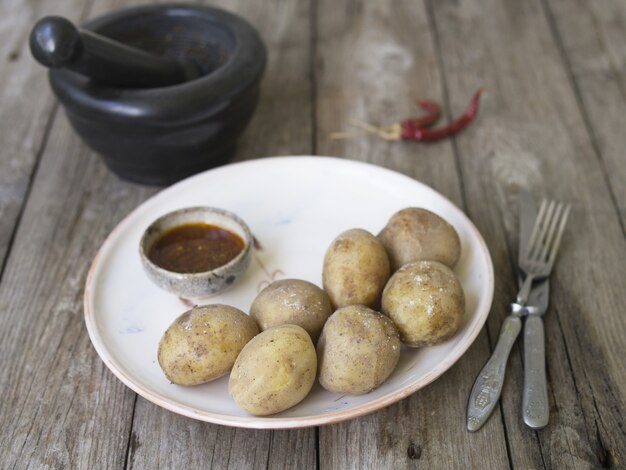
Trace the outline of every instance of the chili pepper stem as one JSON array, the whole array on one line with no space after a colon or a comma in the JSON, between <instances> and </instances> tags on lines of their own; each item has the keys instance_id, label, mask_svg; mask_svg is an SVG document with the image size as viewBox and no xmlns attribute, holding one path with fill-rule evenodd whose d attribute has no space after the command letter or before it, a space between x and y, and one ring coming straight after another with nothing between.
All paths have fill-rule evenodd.
<instances>
[{"instance_id":1,"label":"chili pepper stem","mask_svg":"<svg viewBox=\"0 0 626 470\"><path fill-rule=\"evenodd\" d=\"M347 139L358 137L369 134L369 132L362 130L358 131L352 131L334 132L330 134L330 139L334 140Z\"/></svg>"},{"instance_id":2,"label":"chili pepper stem","mask_svg":"<svg viewBox=\"0 0 626 470\"><path fill-rule=\"evenodd\" d=\"M396 123L390 126L384 127L378 127L363 121L353 119L349 122L353 125L360 128L385 140L400 140L401 136L401 132L400 125Z\"/></svg>"}]
</instances>

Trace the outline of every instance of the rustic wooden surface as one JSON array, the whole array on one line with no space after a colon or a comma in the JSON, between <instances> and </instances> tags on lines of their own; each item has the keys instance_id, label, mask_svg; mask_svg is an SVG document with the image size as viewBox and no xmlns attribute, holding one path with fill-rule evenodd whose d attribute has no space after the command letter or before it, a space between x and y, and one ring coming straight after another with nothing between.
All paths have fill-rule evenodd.
<instances>
[{"instance_id":1,"label":"rustic wooden surface","mask_svg":"<svg viewBox=\"0 0 626 470\"><path fill-rule=\"evenodd\" d=\"M391 407L355 420L315 429L259 431L223 427L180 417L137 396L110 373L91 346L82 318L82 292L88 265L107 234L130 211L159 189L121 181L76 137L48 89L44 72L29 56L26 39L33 22L47 14L61 14L77 21L135 2L131 0L4 0L0 5L0 396L0 468L148 468L495 468L626 468L626 156L626 4L621 0L596 2L560 0L270 1L220 0L214 3L242 15L258 27L270 50L260 105L233 159L237 161L274 155L319 154L366 161L407 174L435 188L463 209L483 233L494 261L496 285L493 307L485 329L458 363L433 384ZM573 213L553 279L553 292L546 324L551 423L538 433L525 427L520 418L523 371L521 347L513 350L501 403L484 429L471 435L464 428L466 399L476 374L487 359L516 288L514 278L517 237L516 198L522 188L573 202ZM341 141L329 139L330 132L346 129L353 118L384 124L417 112L411 100L420 96L442 102L447 119L464 109L471 94L481 86L487 90L478 121L458 137L432 145L383 142L370 137Z\"/></svg>"}]
</instances>

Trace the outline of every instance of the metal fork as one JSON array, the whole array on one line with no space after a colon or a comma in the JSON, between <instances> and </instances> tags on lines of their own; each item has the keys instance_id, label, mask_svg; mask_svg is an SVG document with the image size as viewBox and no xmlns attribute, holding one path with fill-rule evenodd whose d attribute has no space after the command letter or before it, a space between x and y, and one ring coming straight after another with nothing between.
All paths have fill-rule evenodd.
<instances>
[{"instance_id":1,"label":"metal fork","mask_svg":"<svg viewBox=\"0 0 626 470\"><path fill-rule=\"evenodd\" d=\"M525 275L524 281L516 298L516 302L511 303L511 311L503 323L497 343L492 355L477 377L469 397L467 416L467 427L469 431L478 431L487 420L494 409L502 391L507 360L513 345L521 329L521 317L528 315L527 303L533 282L547 278L553 266L570 209L569 205L553 202L548 202L544 200L541 204L528 241L519 240L522 247L518 262L520 269Z\"/></svg>"},{"instance_id":2,"label":"metal fork","mask_svg":"<svg viewBox=\"0 0 626 470\"><path fill-rule=\"evenodd\" d=\"M530 236L525 256L519 258L519 266L526 276L512 309L524 310L532 284L549 276L553 266L570 210L570 205L552 201L548 202L544 198L542 202Z\"/></svg>"}]
</instances>

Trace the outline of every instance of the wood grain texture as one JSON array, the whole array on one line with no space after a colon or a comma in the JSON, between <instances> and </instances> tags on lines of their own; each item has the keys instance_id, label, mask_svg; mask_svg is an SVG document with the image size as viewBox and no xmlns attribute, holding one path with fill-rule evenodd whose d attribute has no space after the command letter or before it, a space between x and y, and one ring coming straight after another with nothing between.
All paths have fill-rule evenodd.
<instances>
[{"instance_id":1,"label":"wood grain texture","mask_svg":"<svg viewBox=\"0 0 626 470\"><path fill-rule=\"evenodd\" d=\"M48 87L45 69L31 58L28 43L30 31L36 20L47 14L62 14L75 21L79 20L84 11L84 2L80 0L25 1L19 0L8 0L0 3L0 121L0 140L2 144L0 155L0 268L1 268L31 184L32 175L47 137L47 133L56 108Z\"/></svg>"},{"instance_id":2,"label":"wood grain texture","mask_svg":"<svg viewBox=\"0 0 626 470\"><path fill-rule=\"evenodd\" d=\"M415 104L415 99L429 99L440 102L442 98L442 88L432 36L422 2L369 2L353 1L340 4L322 1L316 4L316 52L315 63L317 146L318 153L364 161L390 168L413 177L430 185L460 206L462 202L452 143L444 141L435 145L427 145L405 142L388 142L369 135L342 140L333 140L330 135L337 131L357 131L350 121L355 119L378 125L389 125L422 112Z\"/></svg>"},{"instance_id":3,"label":"wood grain texture","mask_svg":"<svg viewBox=\"0 0 626 470\"><path fill-rule=\"evenodd\" d=\"M0 404L0 414L3 430L0 436L0 462L7 468L122 468L125 462L136 395L110 374L91 346L82 319L82 295L86 273L99 245L117 222L155 190L123 182L108 172L98 157L81 143L61 113L56 113L38 165L27 150L18 149L21 168L25 169L30 158L30 172L35 171L31 189L27 185L21 189L28 196L0 286L0 305L7 314L0 317L0 353L3 363L0 373L3 399ZM11 117L18 129L36 129L37 117L30 114L50 107L52 99L43 68L30 63L32 76L28 81L29 91L23 90L16 97L15 112ZM57 2L38 6L29 23L48 13L62 14L75 20L89 11L90 3ZM24 60L30 62L23 43Z\"/></svg>"},{"instance_id":4,"label":"wood grain texture","mask_svg":"<svg viewBox=\"0 0 626 470\"><path fill-rule=\"evenodd\" d=\"M626 157L624 151L626 147L626 115L623 110L626 105L626 3L619 0L598 2L543 0L546 12L557 41L562 50L565 65L592 139L593 144L614 202L622 220L623 229L626 234Z\"/></svg>"},{"instance_id":5,"label":"wood grain texture","mask_svg":"<svg viewBox=\"0 0 626 470\"><path fill-rule=\"evenodd\" d=\"M110 374L91 346L82 320L82 291L89 263L105 236L120 219L152 191L123 183L107 172L96 155L86 150L74 135L65 119L58 119L54 125L21 221L0 288L0 304L2 311L11 313L1 316L0 339L1 356L7 364L0 369L0 381L3 385L3 399L0 405L1 422L12 424L1 436L0 462L14 468L115 468L124 464L135 395Z\"/></svg>"},{"instance_id":6,"label":"wood grain texture","mask_svg":"<svg viewBox=\"0 0 626 470\"><path fill-rule=\"evenodd\" d=\"M420 113L413 102L417 98L443 102L443 87L432 24L424 2L349 2L338 8L335 2L323 1L318 3L316 61L318 152L371 162L409 175L433 187L463 207L462 186L457 173L453 142L449 140L430 145L407 142L386 142L367 136L346 140L332 140L328 137L333 131L349 129L349 119L354 118L378 124L389 124ZM459 363L433 384L395 405L368 416L319 429L320 467L325 468L438 468L444 454L446 468L468 468L468 462L477 468L483 457L495 468L508 467L507 447L498 409L482 434L470 435L465 429L465 412L468 394L476 374L489 353L487 338L483 333ZM482 122L467 129L468 136L474 136ZM460 112L468 103L455 107L455 112Z\"/></svg>"},{"instance_id":7,"label":"wood grain texture","mask_svg":"<svg viewBox=\"0 0 626 470\"><path fill-rule=\"evenodd\" d=\"M299 0L266 1L253 6L249 2L243 1L221 0L210 4L228 9L245 18L258 29L268 49L268 63L265 75L261 85L261 100L249 126L243 134L233 161L240 161L253 158L288 155L309 155L314 153L312 138L314 130L313 112L312 65L311 52L313 47L311 33L312 12L310 2Z\"/></svg>"},{"instance_id":8,"label":"wood grain texture","mask_svg":"<svg viewBox=\"0 0 626 470\"><path fill-rule=\"evenodd\" d=\"M567 86L567 72L540 2L446 2L432 2L451 105L460 106L477 86L485 86L489 92L489 107L483 110L483 124L473 139L466 133L457 139L469 214L490 243L493 238L504 238L517 214L516 207L510 201L517 188L526 187L539 194L571 201L573 212L552 279L551 308L546 317L547 349L552 415L549 427L537 433L524 429L520 419L521 373L514 363L511 370L514 381L503 395L503 407L513 467L595 468L607 462L607 454L617 462L624 462L625 368L623 360L626 345L623 335L626 319L618 313L626 308L623 292L624 263L625 245L616 209L572 88ZM488 324L494 335L501 323L504 312L495 309ZM511 285L508 295L512 299L516 288ZM495 270L505 275L502 265ZM490 15L480 14L486 8Z\"/></svg>"},{"instance_id":9,"label":"wood grain texture","mask_svg":"<svg viewBox=\"0 0 626 470\"><path fill-rule=\"evenodd\" d=\"M75 136L62 112L56 110L43 70L29 58L26 39L33 22L47 13L63 14L76 21L143 0L5 0L0 6L0 267L0 460L2 468L103 469L134 468L457 468L622 468L626 461L626 312L625 173L624 166L626 6L618 0L595 2L552 0L379 1L279 0L252 3L241 0L220 0L216 4L250 19L268 44L269 60L258 110L240 142L234 161L265 156L318 153L369 162L404 173L435 188L466 211L486 239L496 270L495 298L488 324L462 359L433 384L388 408L358 419L317 429L258 431L222 427L179 416L138 397L109 372L90 344L82 318L82 292L89 263L108 234L125 215L158 190L121 181ZM486 361L515 291L514 269L517 247L517 195L521 188L572 202L573 211L552 282L551 308L545 316L551 420L546 430L530 431L520 419L523 372L521 348L512 352L501 404L482 431L472 434L465 431L465 404L475 376ZM368 135L343 141L329 138L333 131L351 130L350 118L386 125L419 113L412 100L422 98L443 102L447 120L461 112L478 87L488 90L477 121L458 137L431 145L382 141Z\"/></svg>"}]
</instances>

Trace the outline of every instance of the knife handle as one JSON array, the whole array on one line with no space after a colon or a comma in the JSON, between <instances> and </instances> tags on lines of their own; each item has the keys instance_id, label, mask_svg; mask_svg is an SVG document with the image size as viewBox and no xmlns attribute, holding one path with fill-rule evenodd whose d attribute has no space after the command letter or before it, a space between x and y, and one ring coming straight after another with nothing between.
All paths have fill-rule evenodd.
<instances>
[{"instance_id":1,"label":"knife handle","mask_svg":"<svg viewBox=\"0 0 626 470\"><path fill-rule=\"evenodd\" d=\"M496 406L502 390L507 362L511 349L521 330L521 318L516 315L509 315L504 320L496 346L491 357L479 374L475 382L470 395L467 414L467 430L476 432L487 420Z\"/></svg>"},{"instance_id":2,"label":"knife handle","mask_svg":"<svg viewBox=\"0 0 626 470\"><path fill-rule=\"evenodd\" d=\"M526 318L524 330L524 383L522 412L524 421L528 426L534 429L540 429L548 425L549 415L549 410L545 364L545 343L543 321L542 317L538 315L530 315Z\"/></svg>"}]
</instances>

